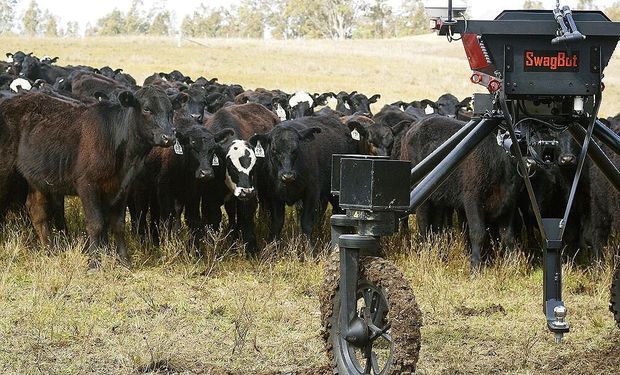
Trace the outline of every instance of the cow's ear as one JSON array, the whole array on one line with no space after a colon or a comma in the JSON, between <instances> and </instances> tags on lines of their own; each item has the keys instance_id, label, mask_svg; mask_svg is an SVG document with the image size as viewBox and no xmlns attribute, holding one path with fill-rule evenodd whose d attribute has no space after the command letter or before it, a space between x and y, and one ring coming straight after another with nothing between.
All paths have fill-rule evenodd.
<instances>
[{"instance_id":1,"label":"cow's ear","mask_svg":"<svg viewBox=\"0 0 620 375\"><path fill-rule=\"evenodd\" d=\"M254 134L248 141L253 147L257 147L255 146L260 142L261 146L265 147L269 145L271 140L270 133L266 133L262 134Z\"/></svg>"},{"instance_id":2,"label":"cow's ear","mask_svg":"<svg viewBox=\"0 0 620 375\"><path fill-rule=\"evenodd\" d=\"M369 103L373 103L377 102L377 100L381 98L381 95L380 94L376 94L374 95L370 98L369 99Z\"/></svg>"},{"instance_id":3,"label":"cow's ear","mask_svg":"<svg viewBox=\"0 0 620 375\"><path fill-rule=\"evenodd\" d=\"M327 101L331 94L332 93L324 93L322 94L315 94L314 101L314 106L325 105L327 104Z\"/></svg>"},{"instance_id":4,"label":"cow's ear","mask_svg":"<svg viewBox=\"0 0 620 375\"><path fill-rule=\"evenodd\" d=\"M209 85L213 84L219 80L217 79L219 78L216 77L212 78L213 79L207 81L207 82Z\"/></svg>"},{"instance_id":5,"label":"cow's ear","mask_svg":"<svg viewBox=\"0 0 620 375\"><path fill-rule=\"evenodd\" d=\"M471 97L467 97L457 104L457 108L465 108L470 109L471 107L471 103L472 99Z\"/></svg>"},{"instance_id":6,"label":"cow's ear","mask_svg":"<svg viewBox=\"0 0 620 375\"><path fill-rule=\"evenodd\" d=\"M119 68L115 70L114 69L114 73L115 75L120 73L124 70L120 68Z\"/></svg>"},{"instance_id":7,"label":"cow's ear","mask_svg":"<svg viewBox=\"0 0 620 375\"><path fill-rule=\"evenodd\" d=\"M138 101L133 94L129 91L122 91L118 96L118 100L121 105L125 107L131 107L138 108L140 105Z\"/></svg>"},{"instance_id":8,"label":"cow's ear","mask_svg":"<svg viewBox=\"0 0 620 375\"><path fill-rule=\"evenodd\" d=\"M100 69L96 68L94 68L93 71L95 74L101 74L101 73Z\"/></svg>"},{"instance_id":9,"label":"cow's ear","mask_svg":"<svg viewBox=\"0 0 620 375\"><path fill-rule=\"evenodd\" d=\"M432 108L436 109L438 108L437 104L433 101L428 99L425 99L420 102L422 105L422 109L424 109L427 105L432 107Z\"/></svg>"},{"instance_id":10,"label":"cow's ear","mask_svg":"<svg viewBox=\"0 0 620 375\"><path fill-rule=\"evenodd\" d=\"M33 83L33 87L39 88L43 87L46 83L46 81L42 79L38 79Z\"/></svg>"},{"instance_id":11,"label":"cow's ear","mask_svg":"<svg viewBox=\"0 0 620 375\"><path fill-rule=\"evenodd\" d=\"M93 97L99 101L103 101L104 100L109 101L109 99L108 95L100 91L98 91L93 94ZM119 97L119 102L120 100L120 95Z\"/></svg>"},{"instance_id":12,"label":"cow's ear","mask_svg":"<svg viewBox=\"0 0 620 375\"><path fill-rule=\"evenodd\" d=\"M52 63L56 63L58 61L59 57L55 56L57 57L55 57L52 59L51 60Z\"/></svg>"},{"instance_id":13,"label":"cow's ear","mask_svg":"<svg viewBox=\"0 0 620 375\"><path fill-rule=\"evenodd\" d=\"M235 137L235 131L232 129L228 128L222 130L215 134L215 141L220 145L221 145L225 144L231 140L231 138Z\"/></svg>"},{"instance_id":14,"label":"cow's ear","mask_svg":"<svg viewBox=\"0 0 620 375\"><path fill-rule=\"evenodd\" d=\"M407 120L403 120L403 121L391 126L392 133L394 134L398 134L400 133L409 127L412 122Z\"/></svg>"},{"instance_id":15,"label":"cow's ear","mask_svg":"<svg viewBox=\"0 0 620 375\"><path fill-rule=\"evenodd\" d=\"M11 52L7 53L6 52L6 57L9 58L13 57L13 53L9 53Z\"/></svg>"},{"instance_id":16,"label":"cow's ear","mask_svg":"<svg viewBox=\"0 0 620 375\"><path fill-rule=\"evenodd\" d=\"M357 121L353 120L348 122L347 125L350 131L353 133L353 131L357 131L357 132L361 138L363 138L367 139L368 137L368 132L366 128L360 123ZM355 139L358 140L360 139Z\"/></svg>"},{"instance_id":17,"label":"cow's ear","mask_svg":"<svg viewBox=\"0 0 620 375\"><path fill-rule=\"evenodd\" d=\"M176 110L180 109L183 105L183 104L187 103L187 102L189 98L187 94L183 92L179 93L173 97L171 101L173 106L173 109Z\"/></svg>"},{"instance_id":18,"label":"cow's ear","mask_svg":"<svg viewBox=\"0 0 620 375\"><path fill-rule=\"evenodd\" d=\"M317 127L313 127L299 131L300 139L303 140L312 140L314 139L314 135L319 133L321 132L321 128Z\"/></svg>"},{"instance_id":19,"label":"cow's ear","mask_svg":"<svg viewBox=\"0 0 620 375\"><path fill-rule=\"evenodd\" d=\"M352 96L358 93L356 92L358 91L353 91L351 92L350 92L348 96Z\"/></svg>"},{"instance_id":20,"label":"cow's ear","mask_svg":"<svg viewBox=\"0 0 620 375\"><path fill-rule=\"evenodd\" d=\"M402 101L398 101L390 104L392 106L396 106L403 110L407 107L408 103L406 103Z\"/></svg>"}]
</instances>

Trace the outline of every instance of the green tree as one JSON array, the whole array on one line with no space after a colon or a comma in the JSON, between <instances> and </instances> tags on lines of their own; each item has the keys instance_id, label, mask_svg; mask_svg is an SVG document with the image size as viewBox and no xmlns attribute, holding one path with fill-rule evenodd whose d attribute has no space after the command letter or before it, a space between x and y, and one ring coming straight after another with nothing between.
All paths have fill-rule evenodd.
<instances>
[{"instance_id":1,"label":"green tree","mask_svg":"<svg viewBox=\"0 0 620 375\"><path fill-rule=\"evenodd\" d=\"M6 33L11 31L13 26L14 18L14 8L16 4L16 0L0 0L0 33Z\"/></svg>"},{"instance_id":2,"label":"green tree","mask_svg":"<svg viewBox=\"0 0 620 375\"><path fill-rule=\"evenodd\" d=\"M94 31L97 35L118 35L127 33L125 27L126 23L123 14L118 9L114 9L114 10L97 21L97 25Z\"/></svg>"},{"instance_id":3,"label":"green tree","mask_svg":"<svg viewBox=\"0 0 620 375\"><path fill-rule=\"evenodd\" d=\"M383 38L393 36L394 27L393 26L393 12L386 0L374 0L374 3L368 7L363 17L359 19L355 28L354 35L356 37L371 38Z\"/></svg>"},{"instance_id":4,"label":"green tree","mask_svg":"<svg viewBox=\"0 0 620 375\"><path fill-rule=\"evenodd\" d=\"M238 25L238 30L239 36L247 38L262 38L264 34L267 15L265 13L265 8L261 0L242 0L238 8L236 8L236 18Z\"/></svg>"},{"instance_id":5,"label":"green tree","mask_svg":"<svg viewBox=\"0 0 620 375\"><path fill-rule=\"evenodd\" d=\"M424 4L419 0L403 0L400 11L397 17L395 26L396 30L395 32L396 36L404 36L428 33L430 32L428 17L427 16L424 9Z\"/></svg>"},{"instance_id":6,"label":"green tree","mask_svg":"<svg viewBox=\"0 0 620 375\"><path fill-rule=\"evenodd\" d=\"M620 21L620 1L615 2L605 9L605 13L611 20L616 21Z\"/></svg>"},{"instance_id":7,"label":"green tree","mask_svg":"<svg viewBox=\"0 0 620 375\"><path fill-rule=\"evenodd\" d=\"M35 0L32 0L29 5L24 14L22 19L24 32L28 35L32 36L38 34L40 27L41 11L38 6Z\"/></svg>"},{"instance_id":8,"label":"green tree","mask_svg":"<svg viewBox=\"0 0 620 375\"><path fill-rule=\"evenodd\" d=\"M223 8L215 9L211 9L202 5L194 11L193 15L184 17L181 26L181 32L185 35L193 37L217 37L222 35L222 30L226 19L227 13Z\"/></svg>"},{"instance_id":9,"label":"green tree","mask_svg":"<svg viewBox=\"0 0 620 375\"><path fill-rule=\"evenodd\" d=\"M143 0L133 0L130 8L127 13L125 17L125 28L128 34L144 34L149 30L149 25L144 14L143 7Z\"/></svg>"},{"instance_id":10,"label":"green tree","mask_svg":"<svg viewBox=\"0 0 620 375\"><path fill-rule=\"evenodd\" d=\"M156 13L150 26L148 30L148 35L156 35L163 36L170 35L172 31L172 24L171 15L170 11L166 10L161 10Z\"/></svg>"},{"instance_id":11,"label":"green tree","mask_svg":"<svg viewBox=\"0 0 620 375\"><path fill-rule=\"evenodd\" d=\"M79 35L79 26L78 22L74 21L69 21L71 22L67 22L64 35L70 37L78 37Z\"/></svg>"},{"instance_id":12,"label":"green tree","mask_svg":"<svg viewBox=\"0 0 620 375\"><path fill-rule=\"evenodd\" d=\"M525 0L523 5L523 9L544 9L544 7L541 0Z\"/></svg>"},{"instance_id":13,"label":"green tree","mask_svg":"<svg viewBox=\"0 0 620 375\"><path fill-rule=\"evenodd\" d=\"M48 37L54 37L58 36L58 25L57 16L52 15L47 9L42 16L43 34Z\"/></svg>"}]
</instances>

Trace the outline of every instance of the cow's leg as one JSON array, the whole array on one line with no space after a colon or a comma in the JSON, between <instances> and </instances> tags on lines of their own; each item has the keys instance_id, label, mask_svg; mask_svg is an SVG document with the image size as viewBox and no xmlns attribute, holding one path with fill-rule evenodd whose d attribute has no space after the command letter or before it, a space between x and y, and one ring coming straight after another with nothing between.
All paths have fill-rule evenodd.
<instances>
[{"instance_id":1,"label":"cow's leg","mask_svg":"<svg viewBox=\"0 0 620 375\"><path fill-rule=\"evenodd\" d=\"M67 233L67 228L65 216L65 207L64 196L60 195L54 195L50 196L49 203L49 211L52 216L52 224L55 229L62 232Z\"/></svg>"},{"instance_id":2,"label":"cow's leg","mask_svg":"<svg viewBox=\"0 0 620 375\"><path fill-rule=\"evenodd\" d=\"M499 229L499 233L500 239L502 243L506 250L510 251L515 249L516 245L515 224L515 217L514 212L515 210L511 208L509 213L501 217L498 221Z\"/></svg>"},{"instance_id":3,"label":"cow's leg","mask_svg":"<svg viewBox=\"0 0 620 375\"><path fill-rule=\"evenodd\" d=\"M282 230L284 225L285 215L285 206L284 202L278 201L273 201L271 205L272 212L270 234L270 242L280 238Z\"/></svg>"},{"instance_id":4,"label":"cow's leg","mask_svg":"<svg viewBox=\"0 0 620 375\"><path fill-rule=\"evenodd\" d=\"M120 204L109 209L108 221L110 224L111 228L116 244L116 249L117 255L122 264L129 267L131 264L125 237L125 204Z\"/></svg>"},{"instance_id":5,"label":"cow's leg","mask_svg":"<svg viewBox=\"0 0 620 375\"><path fill-rule=\"evenodd\" d=\"M89 238L89 242L87 248L87 252L90 258L89 264L89 268L95 268L98 266L101 248L107 244L107 227L103 210L101 203L98 199L96 193L87 188L88 184L85 184L87 187L78 186L78 193L83 207L85 218L87 231Z\"/></svg>"},{"instance_id":6,"label":"cow's leg","mask_svg":"<svg viewBox=\"0 0 620 375\"><path fill-rule=\"evenodd\" d=\"M158 215L153 217L151 221L153 223L157 223L160 230L164 230L165 235L170 235L181 226L175 222L176 220L176 207L175 198L169 183L161 183L158 188L156 200Z\"/></svg>"},{"instance_id":7,"label":"cow's leg","mask_svg":"<svg viewBox=\"0 0 620 375\"><path fill-rule=\"evenodd\" d=\"M237 203L237 216L238 226L242 233L242 236L248 255L256 255L258 252L257 242L254 225L254 219L257 208L257 203L256 199L251 199L248 201Z\"/></svg>"},{"instance_id":8,"label":"cow's leg","mask_svg":"<svg viewBox=\"0 0 620 375\"><path fill-rule=\"evenodd\" d=\"M423 238L427 238L431 224L430 220L431 214L431 205L428 201L419 206L416 211L416 221L418 228L419 235Z\"/></svg>"},{"instance_id":9,"label":"cow's leg","mask_svg":"<svg viewBox=\"0 0 620 375\"><path fill-rule=\"evenodd\" d=\"M31 190L28 195L26 205L33 225L41 242L44 246L48 245L50 233L48 211L50 205L48 201L50 198L43 193L37 190Z\"/></svg>"},{"instance_id":10,"label":"cow's leg","mask_svg":"<svg viewBox=\"0 0 620 375\"><path fill-rule=\"evenodd\" d=\"M239 218L238 217L238 200L235 198L230 198L224 205L228 220L228 227L227 231L230 232L235 236L237 235L237 231L239 230L238 223Z\"/></svg>"},{"instance_id":11,"label":"cow's leg","mask_svg":"<svg viewBox=\"0 0 620 375\"><path fill-rule=\"evenodd\" d=\"M469 236L471 244L471 265L473 270L478 270L480 267L482 262L481 253L486 234L486 229L484 217L482 210L475 200L468 202L465 207L465 211L469 227Z\"/></svg>"}]
</instances>

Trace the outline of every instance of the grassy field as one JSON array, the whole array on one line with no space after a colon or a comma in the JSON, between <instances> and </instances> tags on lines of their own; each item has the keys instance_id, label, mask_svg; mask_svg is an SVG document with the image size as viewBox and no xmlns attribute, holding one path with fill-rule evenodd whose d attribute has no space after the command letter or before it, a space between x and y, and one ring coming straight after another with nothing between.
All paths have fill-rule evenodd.
<instances>
[{"instance_id":1,"label":"grassy field","mask_svg":"<svg viewBox=\"0 0 620 375\"><path fill-rule=\"evenodd\" d=\"M222 234L212 234L202 241L205 257L198 260L186 254L186 234L172 235L156 250L132 237L130 243L135 267L129 270L117 265L113 257L104 257L103 267L95 273L86 272L87 259L80 253L86 237L79 203L73 198L68 206L70 238L57 237L53 246L41 248L24 218L12 217L0 233L0 374L83 374L198 373L202 374L321 373L326 360L321 343L318 298L324 255L313 261L299 262L296 252L303 248L292 224L288 223L284 242L266 245L259 260L247 261L234 242ZM565 297L573 330L559 346L546 330L541 305L542 273L538 262L523 252L507 253L497 250L493 261L478 275L472 277L462 235L455 232L426 241L396 237L384 240L389 259L395 262L410 281L424 316L423 339L418 374L612 374L620 369L620 335L607 308L612 265L611 256L601 265L587 268L565 263ZM201 45L184 41L179 49L175 40L134 38L112 39L0 39L5 51L21 50L61 57L61 63L121 67L140 80L154 72L178 69L191 76L219 77L221 82L240 83L248 88L259 87L316 91L354 90L383 94L380 104L402 99L435 98L447 91L463 97L476 88L468 82L468 71L461 46L432 36L385 41L287 41L200 40ZM607 71L604 114L615 114L620 84L620 66L616 57ZM439 248L446 254L445 262L438 259Z\"/></svg>"}]
</instances>

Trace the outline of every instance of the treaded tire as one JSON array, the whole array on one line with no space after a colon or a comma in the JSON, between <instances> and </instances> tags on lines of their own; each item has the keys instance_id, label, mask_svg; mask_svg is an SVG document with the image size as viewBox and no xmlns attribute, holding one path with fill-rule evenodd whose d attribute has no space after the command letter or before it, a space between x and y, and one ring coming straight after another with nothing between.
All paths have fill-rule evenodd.
<instances>
[{"instance_id":1,"label":"treaded tire","mask_svg":"<svg viewBox=\"0 0 620 375\"><path fill-rule=\"evenodd\" d=\"M620 264L617 265L612 281L611 290L610 310L614 314L614 318L618 327L620 328Z\"/></svg>"},{"instance_id":2,"label":"treaded tire","mask_svg":"<svg viewBox=\"0 0 620 375\"><path fill-rule=\"evenodd\" d=\"M394 265L385 259L373 257L360 257L360 279L370 282L380 287L386 298L388 307L387 321L391 323L390 333L394 342L391 365L387 365L381 375L406 375L415 373L421 344L421 338L420 329L422 325L422 316L411 288L404 276ZM348 375L355 375L349 373L342 363L338 349L337 317L340 304L339 285L339 251L335 250L326 261L323 283L320 292L320 304L322 324L322 335L333 374Z\"/></svg>"}]
</instances>

